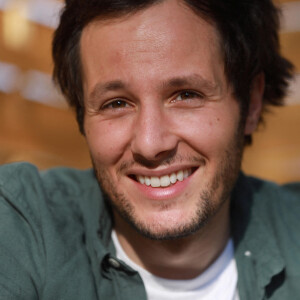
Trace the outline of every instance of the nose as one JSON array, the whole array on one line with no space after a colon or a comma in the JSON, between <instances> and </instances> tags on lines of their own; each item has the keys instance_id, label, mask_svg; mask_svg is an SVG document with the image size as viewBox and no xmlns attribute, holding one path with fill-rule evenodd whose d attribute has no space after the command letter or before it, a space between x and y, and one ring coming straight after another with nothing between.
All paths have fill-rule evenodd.
<instances>
[{"instance_id":1,"label":"nose","mask_svg":"<svg viewBox=\"0 0 300 300\"><path fill-rule=\"evenodd\" d=\"M135 159L141 163L149 166L158 164L165 160L170 159L176 152L178 142L178 138L174 133L170 125L170 119L163 107L151 105L149 105L140 109L134 129L134 133L131 145L131 150Z\"/></svg>"}]
</instances>

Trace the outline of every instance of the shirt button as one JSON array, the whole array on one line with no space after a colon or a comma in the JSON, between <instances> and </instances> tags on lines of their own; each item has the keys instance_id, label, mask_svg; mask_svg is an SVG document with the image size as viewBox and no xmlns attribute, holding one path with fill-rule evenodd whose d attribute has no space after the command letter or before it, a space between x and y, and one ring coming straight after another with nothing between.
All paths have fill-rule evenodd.
<instances>
[{"instance_id":1,"label":"shirt button","mask_svg":"<svg viewBox=\"0 0 300 300\"><path fill-rule=\"evenodd\" d=\"M120 263L115 259L110 257L108 260L109 264L114 268L116 269L120 268Z\"/></svg>"}]
</instances>

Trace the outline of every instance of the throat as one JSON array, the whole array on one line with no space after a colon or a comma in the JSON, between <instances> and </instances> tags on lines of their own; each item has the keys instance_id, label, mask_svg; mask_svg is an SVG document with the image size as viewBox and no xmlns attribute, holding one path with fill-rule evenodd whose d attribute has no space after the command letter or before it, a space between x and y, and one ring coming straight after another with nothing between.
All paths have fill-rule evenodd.
<instances>
[{"instance_id":1,"label":"throat","mask_svg":"<svg viewBox=\"0 0 300 300\"><path fill-rule=\"evenodd\" d=\"M114 229L112 233L112 238L116 248L117 257L121 259L131 267L139 272L143 270L157 277L172 280L187 280L195 278L204 272L216 259L224 249L224 248L213 256L211 251L204 247L195 246L194 241L189 237L177 240L161 241L155 241L147 239L138 242L133 245L128 243L122 235L118 235Z\"/></svg>"}]
</instances>

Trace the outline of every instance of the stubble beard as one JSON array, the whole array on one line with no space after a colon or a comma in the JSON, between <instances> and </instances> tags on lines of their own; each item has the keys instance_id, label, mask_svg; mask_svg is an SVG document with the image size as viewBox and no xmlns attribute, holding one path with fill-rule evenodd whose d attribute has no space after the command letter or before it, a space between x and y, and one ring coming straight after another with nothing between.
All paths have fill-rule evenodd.
<instances>
[{"instance_id":1,"label":"stubble beard","mask_svg":"<svg viewBox=\"0 0 300 300\"><path fill-rule=\"evenodd\" d=\"M201 229L214 217L227 201L230 201L230 197L238 177L240 171L243 149L243 138L241 134L241 128L239 128L234 140L228 148L224 151L224 155L213 178L209 184L200 191L197 204L194 215L188 222L179 225L175 228L161 230L157 230L157 226L145 223L136 215L134 207L128 198L122 192L118 192L118 188L111 179L106 169L99 167L92 158L92 160L96 176L105 200L111 206L115 212L144 237L155 240L175 240L189 236L197 232ZM162 202L161 209L163 210L165 205ZM189 158L194 161L197 158Z\"/></svg>"}]
</instances>

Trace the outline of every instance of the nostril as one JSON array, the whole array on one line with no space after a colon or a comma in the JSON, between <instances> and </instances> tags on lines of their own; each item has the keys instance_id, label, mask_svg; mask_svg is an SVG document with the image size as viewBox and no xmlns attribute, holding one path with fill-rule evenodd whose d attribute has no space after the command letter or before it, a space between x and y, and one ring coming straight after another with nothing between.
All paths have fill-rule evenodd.
<instances>
[{"instance_id":1,"label":"nostril","mask_svg":"<svg viewBox=\"0 0 300 300\"><path fill-rule=\"evenodd\" d=\"M163 164L167 164L171 162L173 162L172 161L176 155L177 151L177 144L175 147L171 149L166 151L162 151L153 156L148 155L148 157L146 153L140 153L134 152L133 155L134 160L139 164L146 167L151 169L159 166Z\"/></svg>"}]
</instances>

